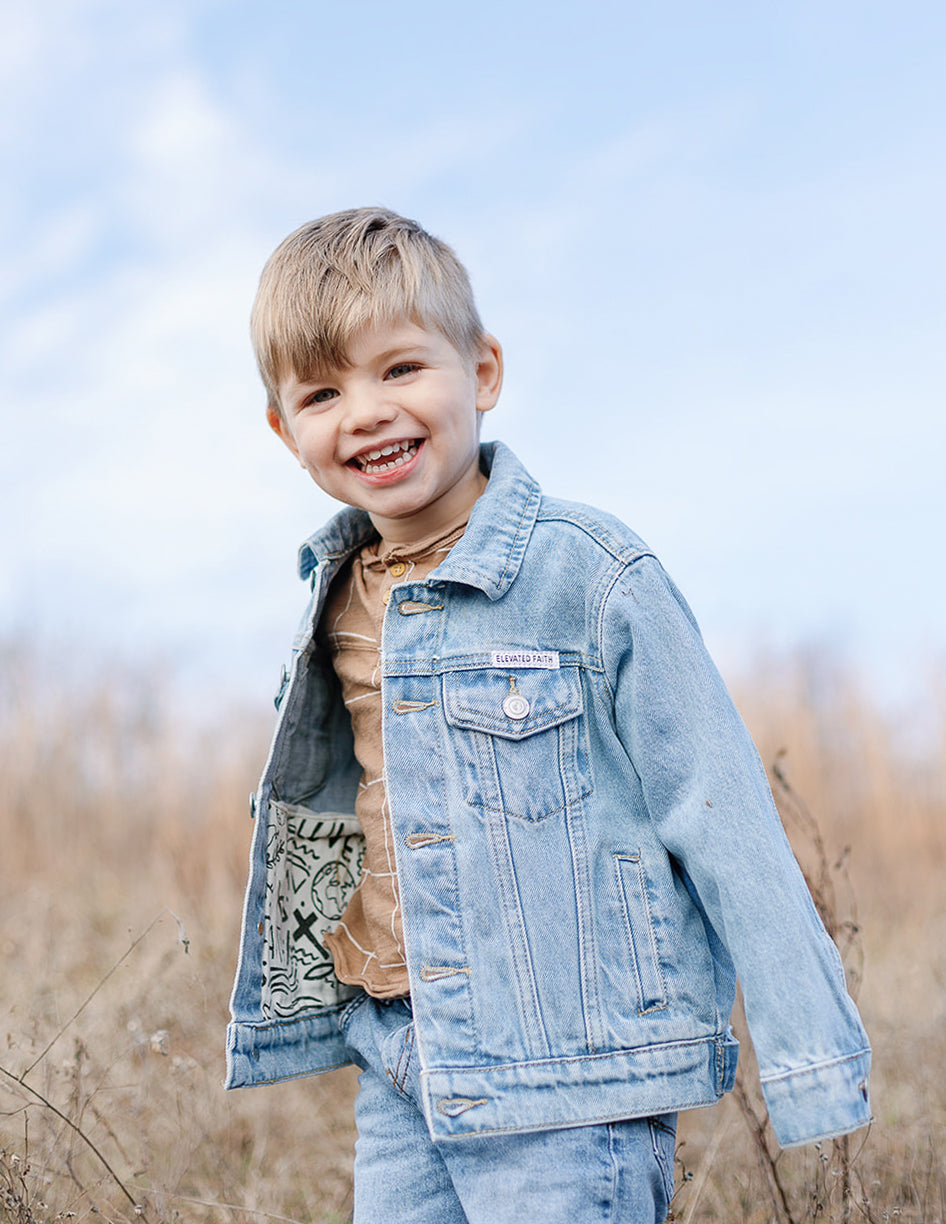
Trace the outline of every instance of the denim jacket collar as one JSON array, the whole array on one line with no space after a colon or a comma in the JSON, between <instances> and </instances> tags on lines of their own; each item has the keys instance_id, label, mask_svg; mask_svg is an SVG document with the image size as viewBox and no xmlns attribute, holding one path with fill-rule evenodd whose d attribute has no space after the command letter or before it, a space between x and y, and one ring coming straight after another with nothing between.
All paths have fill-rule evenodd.
<instances>
[{"instance_id":1,"label":"denim jacket collar","mask_svg":"<svg viewBox=\"0 0 946 1224\"><path fill-rule=\"evenodd\" d=\"M489 474L489 485L474 506L465 534L434 573L437 579L459 582L480 589L493 601L504 595L518 573L539 510L541 490L508 447L499 441L481 445L481 462ZM362 510L346 507L301 546L298 563L300 576L305 580L322 561L339 561L369 540L374 531L368 514Z\"/></svg>"}]
</instances>

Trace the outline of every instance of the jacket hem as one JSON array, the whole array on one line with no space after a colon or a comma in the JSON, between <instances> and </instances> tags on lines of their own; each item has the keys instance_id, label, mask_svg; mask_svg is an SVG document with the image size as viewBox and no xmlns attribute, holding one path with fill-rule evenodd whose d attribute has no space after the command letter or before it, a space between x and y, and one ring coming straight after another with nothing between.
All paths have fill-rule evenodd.
<instances>
[{"instance_id":1,"label":"jacket hem","mask_svg":"<svg viewBox=\"0 0 946 1224\"><path fill-rule=\"evenodd\" d=\"M340 1032L337 1016L349 1004L350 1000L327 1011L287 1021L231 1022L227 1029L225 1089L263 1085L323 1073L346 1066L352 1062L351 1053Z\"/></svg>"},{"instance_id":2,"label":"jacket hem","mask_svg":"<svg viewBox=\"0 0 946 1224\"><path fill-rule=\"evenodd\" d=\"M704 1039L582 1057L525 1062L493 1067L437 1068L421 1072L424 1108L430 1133L435 1140L500 1133L557 1129L661 1114L712 1104L733 1087L739 1044L730 1036L715 1035Z\"/></svg>"}]
</instances>

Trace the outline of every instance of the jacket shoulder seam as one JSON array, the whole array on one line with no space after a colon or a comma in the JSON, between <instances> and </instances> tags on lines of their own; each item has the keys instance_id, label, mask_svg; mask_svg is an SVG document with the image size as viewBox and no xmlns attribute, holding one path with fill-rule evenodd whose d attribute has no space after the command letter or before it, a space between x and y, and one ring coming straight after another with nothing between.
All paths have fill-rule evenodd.
<instances>
[{"instance_id":1,"label":"jacket shoulder seam","mask_svg":"<svg viewBox=\"0 0 946 1224\"><path fill-rule=\"evenodd\" d=\"M615 519L611 522L610 517L580 503L563 502L557 499L550 499L543 496L536 520L536 524L544 522L558 522L569 525L580 531L606 552L614 558L630 562L643 555L654 555L649 546L628 528Z\"/></svg>"},{"instance_id":2,"label":"jacket shoulder seam","mask_svg":"<svg viewBox=\"0 0 946 1224\"><path fill-rule=\"evenodd\" d=\"M623 563L614 569L601 596L595 628L597 657L601 662L601 674L609 695L609 699L614 702L616 695L608 673L605 645L605 625L609 603L615 587L623 575L649 557L659 566L660 562L652 550L643 548L628 559L623 557L615 558Z\"/></svg>"}]
</instances>

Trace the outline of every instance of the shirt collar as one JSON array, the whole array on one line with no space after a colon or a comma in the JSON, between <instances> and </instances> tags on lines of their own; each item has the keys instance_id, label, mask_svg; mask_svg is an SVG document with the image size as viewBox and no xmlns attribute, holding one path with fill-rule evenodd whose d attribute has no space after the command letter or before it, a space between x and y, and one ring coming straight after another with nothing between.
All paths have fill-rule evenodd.
<instances>
[{"instance_id":1,"label":"shirt collar","mask_svg":"<svg viewBox=\"0 0 946 1224\"><path fill-rule=\"evenodd\" d=\"M480 589L492 600L505 594L518 572L539 510L541 490L510 449L500 442L481 444L481 460L490 477L487 487L473 507L465 533L434 573L438 579L460 582ZM306 580L319 564L341 561L376 534L366 511L348 507L341 511L300 547L298 564L300 576Z\"/></svg>"}]
</instances>

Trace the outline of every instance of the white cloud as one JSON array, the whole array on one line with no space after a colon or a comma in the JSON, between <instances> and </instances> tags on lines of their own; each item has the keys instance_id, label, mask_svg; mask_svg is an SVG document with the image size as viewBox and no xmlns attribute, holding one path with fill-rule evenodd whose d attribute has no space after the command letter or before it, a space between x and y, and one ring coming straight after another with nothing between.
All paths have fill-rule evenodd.
<instances>
[{"instance_id":1,"label":"white cloud","mask_svg":"<svg viewBox=\"0 0 946 1224\"><path fill-rule=\"evenodd\" d=\"M232 125L210 100L203 82L193 73L185 74L179 73L159 82L152 91L143 115L132 137L132 145L145 161L162 166L172 175L192 172L209 158L214 159L230 134Z\"/></svg>"},{"instance_id":2,"label":"white cloud","mask_svg":"<svg viewBox=\"0 0 946 1224\"><path fill-rule=\"evenodd\" d=\"M11 91L21 88L30 77L33 65L36 61L43 41L41 15L38 6L17 4L7 1L0 10L3 24L4 36L0 43L0 89Z\"/></svg>"},{"instance_id":3,"label":"white cloud","mask_svg":"<svg viewBox=\"0 0 946 1224\"><path fill-rule=\"evenodd\" d=\"M258 170L253 152L233 119L214 100L206 83L196 71L174 72L147 83L143 88L139 113L126 133L127 160L119 190L120 199L144 229L144 236L180 252L182 244L214 243L220 234L232 229Z\"/></svg>"}]
</instances>

